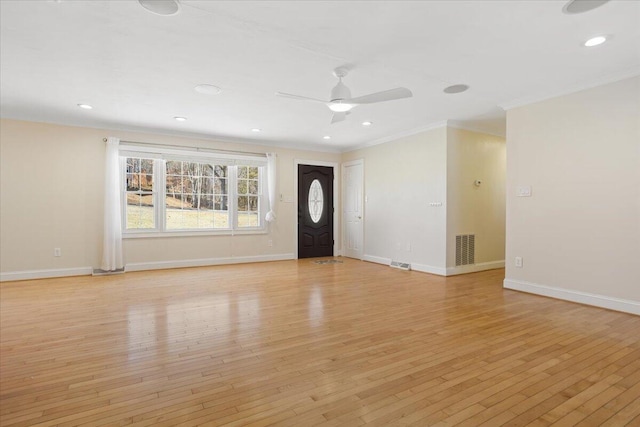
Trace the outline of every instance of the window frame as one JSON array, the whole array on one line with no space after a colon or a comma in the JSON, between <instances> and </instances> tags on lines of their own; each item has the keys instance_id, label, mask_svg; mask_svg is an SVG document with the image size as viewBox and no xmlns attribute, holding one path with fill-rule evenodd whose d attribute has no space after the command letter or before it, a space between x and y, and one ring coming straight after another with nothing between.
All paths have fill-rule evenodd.
<instances>
[{"instance_id":1,"label":"window frame","mask_svg":"<svg viewBox=\"0 0 640 427\"><path fill-rule=\"evenodd\" d=\"M264 191L265 185L267 163L265 158L254 156L248 156L221 154L213 152L204 154L197 151L166 149L155 147L143 147L120 145L121 196L121 218L123 238L164 237L220 235L266 234L267 230L265 218L267 204L265 200L266 196ZM229 228L209 228L167 229L166 217L167 213L166 204L166 161L186 161L212 165L215 170L215 165L222 165L227 166L229 222ZM126 160L129 157L147 159L153 159L154 201L154 211L155 227L146 229L127 229L127 199L126 176ZM258 167L258 226L250 227L238 227L238 205L237 170L239 166Z\"/></svg>"}]
</instances>

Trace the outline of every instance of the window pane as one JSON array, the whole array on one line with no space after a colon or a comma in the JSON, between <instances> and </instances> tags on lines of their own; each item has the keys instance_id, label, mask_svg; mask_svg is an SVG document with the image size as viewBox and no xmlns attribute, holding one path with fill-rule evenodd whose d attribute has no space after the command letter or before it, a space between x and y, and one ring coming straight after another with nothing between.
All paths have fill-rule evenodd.
<instances>
[{"instance_id":1,"label":"window pane","mask_svg":"<svg viewBox=\"0 0 640 427\"><path fill-rule=\"evenodd\" d=\"M179 176L168 175L166 181L166 188L167 194L169 194L182 193L183 191L182 181L182 177L178 175Z\"/></svg>"},{"instance_id":2,"label":"window pane","mask_svg":"<svg viewBox=\"0 0 640 427\"><path fill-rule=\"evenodd\" d=\"M198 207L202 210L208 210L212 211L214 206L214 201L213 196L207 195L209 196L201 196L200 199L200 207Z\"/></svg>"},{"instance_id":3,"label":"window pane","mask_svg":"<svg viewBox=\"0 0 640 427\"><path fill-rule=\"evenodd\" d=\"M135 205L131 205L127 204L126 209L126 229L135 229L139 228L140 218L140 210L139 206Z\"/></svg>"},{"instance_id":4,"label":"window pane","mask_svg":"<svg viewBox=\"0 0 640 427\"><path fill-rule=\"evenodd\" d=\"M227 166L225 166L215 165L214 170L216 178L217 177L227 177Z\"/></svg>"},{"instance_id":5,"label":"window pane","mask_svg":"<svg viewBox=\"0 0 640 427\"><path fill-rule=\"evenodd\" d=\"M209 229L214 227L214 212L211 210L202 210L198 211L198 228L209 228Z\"/></svg>"},{"instance_id":6,"label":"window pane","mask_svg":"<svg viewBox=\"0 0 640 427\"><path fill-rule=\"evenodd\" d=\"M153 175L151 174L143 174L145 175L141 175L141 190L144 191L152 192L153 190Z\"/></svg>"},{"instance_id":7,"label":"window pane","mask_svg":"<svg viewBox=\"0 0 640 427\"><path fill-rule=\"evenodd\" d=\"M183 167L183 175L193 176L197 176L200 175L200 168L198 163L188 162L183 162L182 169Z\"/></svg>"},{"instance_id":8,"label":"window pane","mask_svg":"<svg viewBox=\"0 0 640 427\"><path fill-rule=\"evenodd\" d=\"M250 211L257 212L258 210L258 197L256 196L249 196L248 199L248 206L249 206L248 210Z\"/></svg>"},{"instance_id":9,"label":"window pane","mask_svg":"<svg viewBox=\"0 0 640 427\"><path fill-rule=\"evenodd\" d=\"M238 211L247 211L248 209L248 197L246 196L240 196L237 198L238 202Z\"/></svg>"},{"instance_id":10,"label":"window pane","mask_svg":"<svg viewBox=\"0 0 640 427\"><path fill-rule=\"evenodd\" d=\"M127 158L126 161L126 173L134 173L139 170L139 167L140 159L131 158ZM137 163L138 167L135 167Z\"/></svg>"},{"instance_id":11,"label":"window pane","mask_svg":"<svg viewBox=\"0 0 640 427\"><path fill-rule=\"evenodd\" d=\"M238 180L237 186L238 188L238 194L240 195L247 194L247 181L245 180Z\"/></svg>"},{"instance_id":12,"label":"window pane","mask_svg":"<svg viewBox=\"0 0 640 427\"><path fill-rule=\"evenodd\" d=\"M139 174L127 174L126 177L126 190L129 191L140 191Z\"/></svg>"},{"instance_id":13,"label":"window pane","mask_svg":"<svg viewBox=\"0 0 640 427\"><path fill-rule=\"evenodd\" d=\"M182 228L189 229L198 228L198 217L199 211L191 209L184 209L183 212L183 221Z\"/></svg>"},{"instance_id":14,"label":"window pane","mask_svg":"<svg viewBox=\"0 0 640 427\"><path fill-rule=\"evenodd\" d=\"M253 180L249 181L249 194L258 194L258 181L256 180Z\"/></svg>"},{"instance_id":15,"label":"window pane","mask_svg":"<svg viewBox=\"0 0 640 427\"><path fill-rule=\"evenodd\" d=\"M210 177L202 177L201 179L200 177L201 183L201 193L204 194L210 195L214 193L213 183L213 179Z\"/></svg>"},{"instance_id":16,"label":"window pane","mask_svg":"<svg viewBox=\"0 0 640 427\"><path fill-rule=\"evenodd\" d=\"M153 159L140 159L140 172L144 174L152 174L153 172L153 166L154 162Z\"/></svg>"},{"instance_id":17,"label":"window pane","mask_svg":"<svg viewBox=\"0 0 640 427\"><path fill-rule=\"evenodd\" d=\"M258 167L249 167L248 170L248 178L253 179L258 179Z\"/></svg>"},{"instance_id":18,"label":"window pane","mask_svg":"<svg viewBox=\"0 0 640 427\"><path fill-rule=\"evenodd\" d=\"M246 179L248 177L247 166L237 166L237 177Z\"/></svg>"},{"instance_id":19,"label":"window pane","mask_svg":"<svg viewBox=\"0 0 640 427\"><path fill-rule=\"evenodd\" d=\"M214 224L215 228L223 229L227 229L230 228L229 221L229 212L227 211L220 211L216 210L215 212L214 210Z\"/></svg>"},{"instance_id":20,"label":"window pane","mask_svg":"<svg viewBox=\"0 0 640 427\"><path fill-rule=\"evenodd\" d=\"M228 209L228 197L226 196L215 196L214 201L214 210L219 211L227 211Z\"/></svg>"},{"instance_id":21,"label":"window pane","mask_svg":"<svg viewBox=\"0 0 640 427\"><path fill-rule=\"evenodd\" d=\"M175 194L170 194L172 195L167 194L165 198L165 205L167 210L170 209L181 209L182 207L182 194L177 193Z\"/></svg>"},{"instance_id":22,"label":"window pane","mask_svg":"<svg viewBox=\"0 0 640 427\"><path fill-rule=\"evenodd\" d=\"M195 186L196 193L203 194L211 194L213 193L212 182L211 178L202 177L198 177Z\"/></svg>"},{"instance_id":23,"label":"window pane","mask_svg":"<svg viewBox=\"0 0 640 427\"><path fill-rule=\"evenodd\" d=\"M238 218L238 227L257 227L259 226L258 217L258 213L244 212L243 213L239 213Z\"/></svg>"},{"instance_id":24,"label":"window pane","mask_svg":"<svg viewBox=\"0 0 640 427\"><path fill-rule=\"evenodd\" d=\"M178 161L167 161L166 164L166 174L169 175L181 175L181 172L182 162Z\"/></svg>"},{"instance_id":25,"label":"window pane","mask_svg":"<svg viewBox=\"0 0 640 427\"><path fill-rule=\"evenodd\" d=\"M227 183L228 183L227 179L221 178L215 178L214 183L214 193L217 194L221 194L226 195L228 191L227 187Z\"/></svg>"},{"instance_id":26,"label":"window pane","mask_svg":"<svg viewBox=\"0 0 640 427\"><path fill-rule=\"evenodd\" d=\"M210 164L203 164L202 167L202 175L208 177L214 176L213 175L213 166Z\"/></svg>"},{"instance_id":27,"label":"window pane","mask_svg":"<svg viewBox=\"0 0 640 427\"><path fill-rule=\"evenodd\" d=\"M186 175L183 178L182 183L183 193L187 194L193 192L197 189L195 187L197 179L194 176Z\"/></svg>"},{"instance_id":28,"label":"window pane","mask_svg":"<svg viewBox=\"0 0 640 427\"><path fill-rule=\"evenodd\" d=\"M153 199L153 195L142 195L134 193L127 193L126 220L126 229L150 229L155 228Z\"/></svg>"},{"instance_id":29,"label":"window pane","mask_svg":"<svg viewBox=\"0 0 640 427\"><path fill-rule=\"evenodd\" d=\"M183 225L183 220L182 211L178 209L167 209L166 214L166 225L167 229L180 229L184 228Z\"/></svg>"}]
</instances>

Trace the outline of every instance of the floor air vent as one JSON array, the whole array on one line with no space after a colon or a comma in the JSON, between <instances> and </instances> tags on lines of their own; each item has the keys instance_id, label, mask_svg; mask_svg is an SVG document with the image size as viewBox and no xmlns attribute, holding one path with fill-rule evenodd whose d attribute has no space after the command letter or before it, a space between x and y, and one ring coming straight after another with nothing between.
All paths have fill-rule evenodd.
<instances>
[{"instance_id":1,"label":"floor air vent","mask_svg":"<svg viewBox=\"0 0 640 427\"><path fill-rule=\"evenodd\" d=\"M456 235L456 266L469 265L475 263L475 234L469 234L465 235Z\"/></svg>"},{"instance_id":2,"label":"floor air vent","mask_svg":"<svg viewBox=\"0 0 640 427\"><path fill-rule=\"evenodd\" d=\"M403 270L411 270L411 266L409 263L405 263L397 261L392 261L390 265L391 267L396 268Z\"/></svg>"}]
</instances>

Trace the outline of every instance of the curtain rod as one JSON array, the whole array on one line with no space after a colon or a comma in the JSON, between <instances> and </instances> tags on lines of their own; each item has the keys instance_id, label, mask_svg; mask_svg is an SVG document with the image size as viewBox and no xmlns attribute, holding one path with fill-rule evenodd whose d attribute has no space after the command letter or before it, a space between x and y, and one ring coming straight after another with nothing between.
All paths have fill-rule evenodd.
<instances>
[{"instance_id":1,"label":"curtain rod","mask_svg":"<svg viewBox=\"0 0 640 427\"><path fill-rule=\"evenodd\" d=\"M216 153L224 153L246 155L254 155L263 157L267 157L265 153L255 152L248 152L236 150L216 149L201 147L186 146L167 144L157 144L144 142L130 141L121 140L120 142L127 144L134 145L150 146L154 147L163 148L189 149L197 151L202 151ZM103 138L103 142L107 142L107 138Z\"/></svg>"}]
</instances>

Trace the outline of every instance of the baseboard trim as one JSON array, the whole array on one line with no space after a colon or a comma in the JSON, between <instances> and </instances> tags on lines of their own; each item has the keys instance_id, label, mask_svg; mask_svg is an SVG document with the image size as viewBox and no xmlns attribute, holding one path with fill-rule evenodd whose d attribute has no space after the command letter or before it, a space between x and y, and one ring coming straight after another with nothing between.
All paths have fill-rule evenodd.
<instances>
[{"instance_id":1,"label":"baseboard trim","mask_svg":"<svg viewBox=\"0 0 640 427\"><path fill-rule=\"evenodd\" d=\"M210 266L219 265L275 261L290 260L295 259L294 253L288 253L284 254L265 255L255 256L230 257L218 258L195 259L183 260L177 260L137 263L127 263L125 266L125 272L153 270L178 268Z\"/></svg>"},{"instance_id":2,"label":"baseboard trim","mask_svg":"<svg viewBox=\"0 0 640 427\"><path fill-rule=\"evenodd\" d=\"M90 275L94 272L92 267L77 267L75 268L53 269L20 271L0 273L0 282L30 280L52 278L74 276Z\"/></svg>"},{"instance_id":3,"label":"baseboard trim","mask_svg":"<svg viewBox=\"0 0 640 427\"><path fill-rule=\"evenodd\" d=\"M503 288L569 301L598 307L637 315L640 315L640 302L636 301L622 299L601 295L570 290L528 282L510 279L504 279Z\"/></svg>"},{"instance_id":4,"label":"baseboard trim","mask_svg":"<svg viewBox=\"0 0 640 427\"><path fill-rule=\"evenodd\" d=\"M412 263L411 265L411 269L415 271L444 276L448 275L447 274L447 270L445 268L441 267L437 267L428 265Z\"/></svg>"},{"instance_id":5,"label":"baseboard trim","mask_svg":"<svg viewBox=\"0 0 640 427\"><path fill-rule=\"evenodd\" d=\"M361 260L366 261L384 265L390 265L392 260L389 258L379 257L365 254Z\"/></svg>"},{"instance_id":6,"label":"baseboard trim","mask_svg":"<svg viewBox=\"0 0 640 427\"><path fill-rule=\"evenodd\" d=\"M450 267L446 269L446 276L450 276L464 274L495 269L501 268L505 267L505 260L500 260L498 261L494 261L475 264L462 266Z\"/></svg>"}]
</instances>

